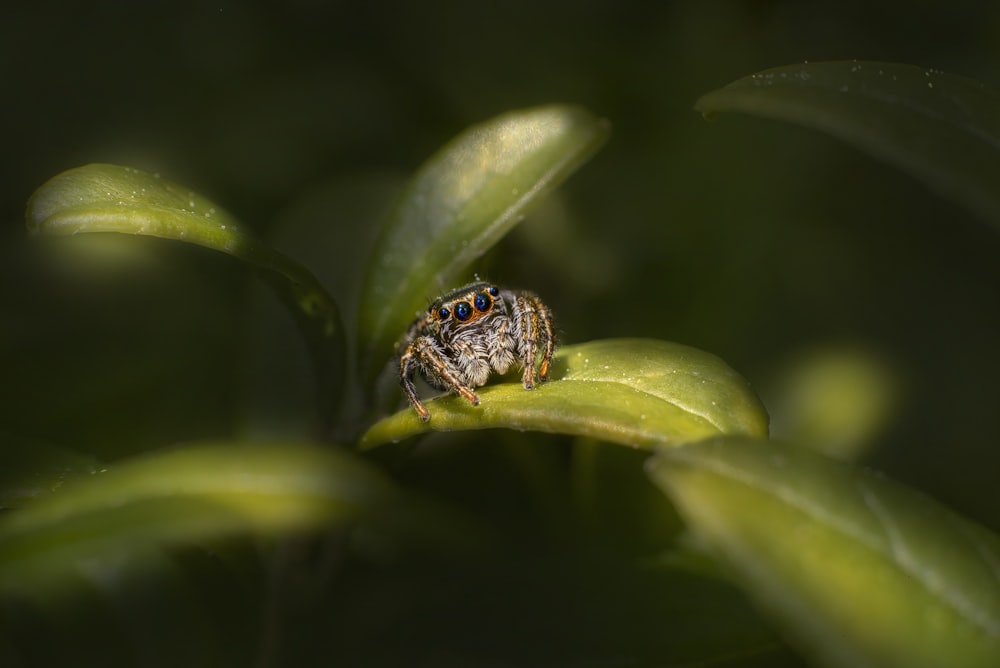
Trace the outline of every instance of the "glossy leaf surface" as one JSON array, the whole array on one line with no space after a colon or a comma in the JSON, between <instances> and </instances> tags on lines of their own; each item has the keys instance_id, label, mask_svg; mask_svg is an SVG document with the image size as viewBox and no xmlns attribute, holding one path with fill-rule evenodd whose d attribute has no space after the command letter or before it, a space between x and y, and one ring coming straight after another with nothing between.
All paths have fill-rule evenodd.
<instances>
[{"instance_id":1,"label":"glossy leaf surface","mask_svg":"<svg viewBox=\"0 0 1000 668\"><path fill-rule=\"evenodd\" d=\"M433 156L421 167L397 203L376 244L361 299L359 340L367 343L362 354L366 379L374 378L392 351L391 346L405 331L417 312L426 308L428 300L468 279L463 274L471 263L491 247L521 219L529 206L564 180L603 144L608 132L607 124L588 112L575 107L553 105L506 113L466 130Z\"/></svg>"},{"instance_id":2,"label":"glossy leaf surface","mask_svg":"<svg viewBox=\"0 0 1000 668\"><path fill-rule=\"evenodd\" d=\"M480 405L475 407L456 395L447 395L425 402L432 418L424 424L409 407L375 424L362 439L362 447L370 447L433 430L447 431L472 429L503 428L581 435L635 447L682 443L726 433L767 435L767 414L746 381L716 356L684 345L648 339L610 339L557 348L550 380L526 392L518 379L508 379L479 389Z\"/></svg>"},{"instance_id":3,"label":"glossy leaf surface","mask_svg":"<svg viewBox=\"0 0 1000 668\"><path fill-rule=\"evenodd\" d=\"M696 109L708 116L734 111L790 122L825 131L907 172L996 224L1000 222L1000 92L969 79L911 65L881 62L841 61L809 63L773 68L739 79L698 99Z\"/></svg>"},{"instance_id":4,"label":"glossy leaf surface","mask_svg":"<svg viewBox=\"0 0 1000 668\"><path fill-rule=\"evenodd\" d=\"M768 441L726 437L658 451L648 470L654 481L672 498L696 538L735 573L739 582L803 650L824 666L1000 666L1000 537L956 515L926 497L872 473L831 460L808 450Z\"/></svg>"}]
</instances>

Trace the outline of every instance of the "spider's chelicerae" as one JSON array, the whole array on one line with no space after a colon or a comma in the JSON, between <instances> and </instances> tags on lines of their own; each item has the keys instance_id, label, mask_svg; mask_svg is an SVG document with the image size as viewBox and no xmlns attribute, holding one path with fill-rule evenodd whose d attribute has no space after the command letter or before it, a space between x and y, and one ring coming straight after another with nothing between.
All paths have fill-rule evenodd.
<instances>
[{"instance_id":1,"label":"spider's chelicerae","mask_svg":"<svg viewBox=\"0 0 1000 668\"><path fill-rule=\"evenodd\" d=\"M492 372L505 373L514 363L523 366L522 382L525 389L534 389L536 377L536 362L540 352L542 357L536 378L543 383L548 377L555 341L550 309L532 292L504 290L485 282L476 282L442 296L431 304L426 314L416 319L397 348L401 387L421 420L430 420L430 413L417 395L413 383L414 373L419 371L431 387L456 392L475 406L480 402L473 388L484 385Z\"/></svg>"}]
</instances>

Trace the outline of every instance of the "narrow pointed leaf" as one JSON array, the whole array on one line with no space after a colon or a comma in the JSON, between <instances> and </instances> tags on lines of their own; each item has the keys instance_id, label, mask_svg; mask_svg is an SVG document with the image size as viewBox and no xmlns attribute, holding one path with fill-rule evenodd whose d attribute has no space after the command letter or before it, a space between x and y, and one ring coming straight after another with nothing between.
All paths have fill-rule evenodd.
<instances>
[{"instance_id":1,"label":"narrow pointed leaf","mask_svg":"<svg viewBox=\"0 0 1000 668\"><path fill-rule=\"evenodd\" d=\"M291 311L316 361L321 405L328 411L337 403L344 374L345 341L338 309L327 293L310 272L264 243L220 207L186 187L142 170L110 164L89 164L58 174L38 188L28 202L26 216L29 232L44 236L61 236L85 233L116 233L149 236L194 244L231 255L248 263L273 287Z\"/></svg>"},{"instance_id":2,"label":"narrow pointed leaf","mask_svg":"<svg viewBox=\"0 0 1000 668\"><path fill-rule=\"evenodd\" d=\"M315 528L334 522L344 522L382 502L389 490L388 482L357 458L324 447L292 444L268 445L197 445L159 452L120 463L107 472L77 480L44 497L0 517L0 590L15 590L22 586L43 587L95 560L112 560L134 548L194 542L249 532L264 534Z\"/></svg>"},{"instance_id":3,"label":"narrow pointed leaf","mask_svg":"<svg viewBox=\"0 0 1000 668\"><path fill-rule=\"evenodd\" d=\"M972 80L910 65L878 62L840 61L784 66L766 70L735 81L700 98L695 107L707 116L733 111L791 122L827 132L913 175L935 189L996 224L1000 222L1000 92Z\"/></svg>"},{"instance_id":4,"label":"narrow pointed leaf","mask_svg":"<svg viewBox=\"0 0 1000 668\"><path fill-rule=\"evenodd\" d=\"M726 433L767 435L768 416L746 381L715 355L674 343L643 339L611 339L558 348L550 380L527 392L516 378L479 388L480 405L474 407L457 395L447 395L425 402L432 416L428 423L421 422L409 407L375 424L362 438L362 447L370 447L433 430L446 431L493 428L505 428L587 436L634 447L682 443Z\"/></svg>"},{"instance_id":5,"label":"narrow pointed leaf","mask_svg":"<svg viewBox=\"0 0 1000 668\"><path fill-rule=\"evenodd\" d=\"M817 664L833 666L986 667L1000 665L1000 537L958 516L924 496L874 474L826 458L814 452L769 441L727 437L659 451L648 469L652 478L672 498L698 540L733 571L741 585L767 610L776 622Z\"/></svg>"},{"instance_id":6,"label":"narrow pointed leaf","mask_svg":"<svg viewBox=\"0 0 1000 668\"><path fill-rule=\"evenodd\" d=\"M528 207L570 175L606 140L608 124L580 108L552 105L503 114L466 130L422 166L402 195L376 243L362 293L359 340L368 343L361 353L366 380L373 380L392 351L392 346L428 300L464 281L463 272L521 219Z\"/></svg>"}]
</instances>

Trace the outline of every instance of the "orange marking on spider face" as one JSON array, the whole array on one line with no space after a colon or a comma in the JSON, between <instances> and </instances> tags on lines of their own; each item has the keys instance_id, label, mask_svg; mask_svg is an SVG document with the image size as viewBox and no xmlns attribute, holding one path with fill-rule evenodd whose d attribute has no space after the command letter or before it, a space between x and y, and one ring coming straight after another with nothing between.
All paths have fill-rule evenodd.
<instances>
[{"instance_id":1,"label":"orange marking on spider face","mask_svg":"<svg viewBox=\"0 0 1000 668\"><path fill-rule=\"evenodd\" d=\"M474 323L482 318L492 312L495 303L492 297L486 295L481 291L475 291L460 296L448 302L440 305L449 310L449 319L454 320L455 323L462 326ZM476 297L482 294L486 299L485 310L481 310L476 307ZM460 317L463 313L463 308L465 313L464 320Z\"/></svg>"}]
</instances>

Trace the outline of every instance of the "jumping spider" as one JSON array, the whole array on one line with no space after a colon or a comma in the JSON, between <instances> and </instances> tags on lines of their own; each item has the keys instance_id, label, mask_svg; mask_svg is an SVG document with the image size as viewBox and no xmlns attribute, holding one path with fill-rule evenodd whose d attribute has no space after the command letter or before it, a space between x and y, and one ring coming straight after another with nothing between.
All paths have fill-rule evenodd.
<instances>
[{"instance_id":1,"label":"jumping spider","mask_svg":"<svg viewBox=\"0 0 1000 668\"><path fill-rule=\"evenodd\" d=\"M551 311L534 293L501 289L486 282L475 282L442 296L431 304L426 314L415 320L398 346L400 384L410 403L422 421L430 420L430 413L418 397L413 384L414 373L418 370L432 388L456 392L474 405L480 404L474 388L484 385L492 372L505 373L515 362L523 367L522 383L526 390L534 389L536 360L541 347L541 363L536 377L543 382L547 380L555 343Z\"/></svg>"}]
</instances>

